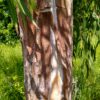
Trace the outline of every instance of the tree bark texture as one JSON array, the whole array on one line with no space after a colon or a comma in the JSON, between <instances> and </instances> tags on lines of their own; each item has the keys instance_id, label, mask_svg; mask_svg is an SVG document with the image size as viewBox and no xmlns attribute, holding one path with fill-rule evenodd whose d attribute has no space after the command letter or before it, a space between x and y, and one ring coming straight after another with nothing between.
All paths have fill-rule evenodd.
<instances>
[{"instance_id":1,"label":"tree bark texture","mask_svg":"<svg viewBox=\"0 0 100 100\"><path fill-rule=\"evenodd\" d=\"M22 16L19 11L18 14L18 20L20 35L21 40L22 44L24 63L24 80L25 86L26 100L72 100L71 98L72 78L72 74L71 70L72 66L72 0L56 0L56 19L54 19L52 11L48 11L49 8L50 10L52 0L36 0L37 4L37 8L38 7L36 11L33 11L33 17L36 21L38 26L39 26L39 29L36 28L28 17L25 17L26 23L23 22ZM27 2L26 0L24 1Z\"/></svg>"}]
</instances>

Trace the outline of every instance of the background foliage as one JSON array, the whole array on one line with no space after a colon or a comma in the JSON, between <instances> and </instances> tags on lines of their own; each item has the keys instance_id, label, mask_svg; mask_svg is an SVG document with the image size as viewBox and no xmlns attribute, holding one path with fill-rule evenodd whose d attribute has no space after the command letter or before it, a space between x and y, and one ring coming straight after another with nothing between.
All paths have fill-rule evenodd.
<instances>
[{"instance_id":1,"label":"background foliage","mask_svg":"<svg viewBox=\"0 0 100 100\"><path fill-rule=\"evenodd\" d=\"M100 4L99 0L73 0L73 9L74 21L73 44L74 42L73 51L73 100L100 100ZM8 9L8 5L6 0L0 0L0 100L23 100L25 99L24 94L23 70L22 57L21 50L21 46L18 40L18 38L15 32L14 25L10 17ZM34 9L34 4L30 6L30 13L32 10L33 7ZM19 10L23 10L21 14L24 14L25 7ZM13 0L9 0L12 1L13 3ZM21 0L16 0L19 1Z\"/></svg>"},{"instance_id":2,"label":"background foliage","mask_svg":"<svg viewBox=\"0 0 100 100\"><path fill-rule=\"evenodd\" d=\"M100 4L99 0L72 0L74 1L73 5L74 23L74 28L73 41L74 45L73 49L73 71L74 79L73 88L74 86L73 93L73 100L100 100Z\"/></svg>"},{"instance_id":3,"label":"background foliage","mask_svg":"<svg viewBox=\"0 0 100 100\"><path fill-rule=\"evenodd\" d=\"M13 24L10 16L8 10L8 8L6 0L0 0L0 100L23 100L25 99L24 94L24 86L23 75L24 77L23 71L22 54L21 50L21 46L19 42L18 38L15 32L14 24Z\"/></svg>"},{"instance_id":4,"label":"background foliage","mask_svg":"<svg viewBox=\"0 0 100 100\"><path fill-rule=\"evenodd\" d=\"M0 43L11 44L13 45L17 42L18 38L16 33L15 35L15 31L14 26L11 20L11 18L9 14L7 3L7 1L6 0L2 1L4 0L0 0Z\"/></svg>"}]
</instances>

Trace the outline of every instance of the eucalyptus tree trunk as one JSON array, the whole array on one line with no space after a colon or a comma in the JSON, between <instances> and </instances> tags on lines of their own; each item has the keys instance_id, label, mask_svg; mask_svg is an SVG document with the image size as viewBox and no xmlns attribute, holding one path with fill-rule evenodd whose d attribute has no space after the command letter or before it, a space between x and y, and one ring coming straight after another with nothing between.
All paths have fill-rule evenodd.
<instances>
[{"instance_id":1,"label":"eucalyptus tree trunk","mask_svg":"<svg viewBox=\"0 0 100 100\"><path fill-rule=\"evenodd\" d=\"M26 22L27 23L23 22L22 15L17 10L19 28L20 36L22 44L24 63L24 80L25 86L26 100L71 100L72 77L71 66L72 68L72 0L36 0L37 5L37 9L33 12L33 18L36 20L37 26L32 23L30 19L26 16L25 18ZM25 0L26 5L27 4L27 0Z\"/></svg>"}]
</instances>

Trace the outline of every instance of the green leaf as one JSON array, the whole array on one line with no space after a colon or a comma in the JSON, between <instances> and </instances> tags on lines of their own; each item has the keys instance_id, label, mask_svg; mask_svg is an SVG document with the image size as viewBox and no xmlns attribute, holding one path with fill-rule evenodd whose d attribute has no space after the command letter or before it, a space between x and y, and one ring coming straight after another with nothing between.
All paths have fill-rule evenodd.
<instances>
[{"instance_id":1,"label":"green leaf","mask_svg":"<svg viewBox=\"0 0 100 100\"><path fill-rule=\"evenodd\" d=\"M14 4L13 0L8 0L10 1L7 0L9 11L10 14L15 25L17 22L17 17L16 8Z\"/></svg>"},{"instance_id":2,"label":"green leaf","mask_svg":"<svg viewBox=\"0 0 100 100\"><path fill-rule=\"evenodd\" d=\"M32 14L33 10L37 9L36 8L36 4L35 0L28 0L29 8L29 9Z\"/></svg>"},{"instance_id":3,"label":"green leaf","mask_svg":"<svg viewBox=\"0 0 100 100\"><path fill-rule=\"evenodd\" d=\"M93 48L93 50L96 46L98 42L98 38L95 34L91 37L90 42L90 43Z\"/></svg>"},{"instance_id":4,"label":"green leaf","mask_svg":"<svg viewBox=\"0 0 100 100\"><path fill-rule=\"evenodd\" d=\"M26 14L25 9L26 7L22 1L24 0L17 0L18 5L21 11L22 13L23 11L23 14L27 15ZM24 6L24 7L23 8L23 6Z\"/></svg>"},{"instance_id":5,"label":"green leaf","mask_svg":"<svg viewBox=\"0 0 100 100\"><path fill-rule=\"evenodd\" d=\"M27 6L24 2L24 0L17 0L19 8L20 8L21 12L22 13L26 16L30 17L29 18L36 27L38 27L33 19L33 17Z\"/></svg>"}]
</instances>

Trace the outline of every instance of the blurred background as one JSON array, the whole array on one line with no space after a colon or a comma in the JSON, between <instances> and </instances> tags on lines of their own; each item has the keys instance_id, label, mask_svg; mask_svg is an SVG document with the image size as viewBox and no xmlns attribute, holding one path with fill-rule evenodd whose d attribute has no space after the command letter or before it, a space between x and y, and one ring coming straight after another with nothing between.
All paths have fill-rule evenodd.
<instances>
[{"instance_id":1,"label":"blurred background","mask_svg":"<svg viewBox=\"0 0 100 100\"><path fill-rule=\"evenodd\" d=\"M98 0L73 0L73 48L73 92L72 90L73 96L73 100L100 100L100 1ZM23 65L22 53L21 46L19 38L16 33L14 26L14 25L10 16L10 12L8 10L7 0L0 0L0 100L25 100L24 92Z\"/></svg>"}]
</instances>

